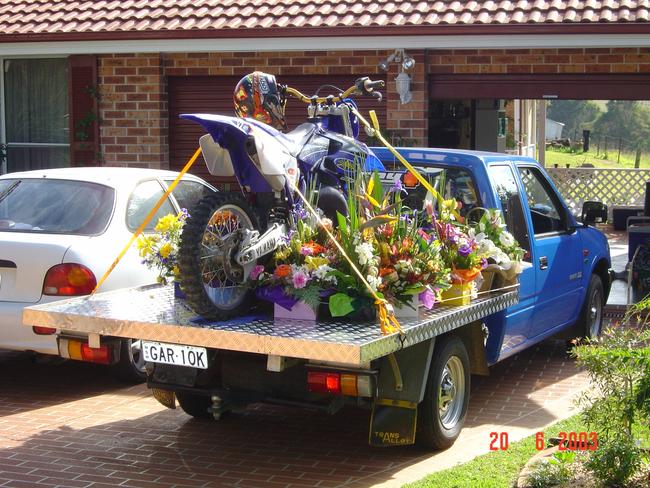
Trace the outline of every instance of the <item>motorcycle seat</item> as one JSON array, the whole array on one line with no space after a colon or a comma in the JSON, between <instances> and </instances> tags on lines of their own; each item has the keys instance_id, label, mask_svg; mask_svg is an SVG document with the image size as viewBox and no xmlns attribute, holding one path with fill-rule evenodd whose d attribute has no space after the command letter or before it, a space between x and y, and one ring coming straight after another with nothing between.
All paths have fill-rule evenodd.
<instances>
[{"instance_id":1,"label":"motorcycle seat","mask_svg":"<svg viewBox=\"0 0 650 488\"><path fill-rule=\"evenodd\" d=\"M292 156L297 157L298 155L309 139L316 130L316 125L307 122L299 125L291 131L285 134L279 139L288 150Z\"/></svg>"}]
</instances>

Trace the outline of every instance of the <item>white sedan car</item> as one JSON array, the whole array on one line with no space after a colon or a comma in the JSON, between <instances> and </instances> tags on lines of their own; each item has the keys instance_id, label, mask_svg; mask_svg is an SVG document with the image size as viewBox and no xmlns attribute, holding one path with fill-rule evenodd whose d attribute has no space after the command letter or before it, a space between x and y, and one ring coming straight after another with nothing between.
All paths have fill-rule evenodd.
<instances>
[{"instance_id":1,"label":"white sedan car","mask_svg":"<svg viewBox=\"0 0 650 488\"><path fill-rule=\"evenodd\" d=\"M30 351L107 364L116 364L117 373L124 379L136 381L144 378L142 360L138 341L109 340L98 349L89 347L87 337L73 336L66 337L65 331L39 327L30 328L22 325L22 310L25 306L49 302L67 297L89 294L178 173L168 171L131 168L95 167L91 168L70 168L12 173L0 176L0 349ZM216 189L198 177L186 175L147 226L145 233L152 232L159 217L191 207L200 199ZM98 291L105 291L155 282L156 273L142 264L134 244ZM57 343L56 332L62 333L62 338Z\"/></svg>"}]
</instances>

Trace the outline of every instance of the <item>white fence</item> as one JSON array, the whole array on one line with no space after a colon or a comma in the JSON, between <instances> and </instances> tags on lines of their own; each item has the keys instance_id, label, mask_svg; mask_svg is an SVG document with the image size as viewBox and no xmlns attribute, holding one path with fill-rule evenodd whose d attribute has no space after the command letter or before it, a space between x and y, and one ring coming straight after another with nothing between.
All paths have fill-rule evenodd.
<instances>
[{"instance_id":1,"label":"white fence","mask_svg":"<svg viewBox=\"0 0 650 488\"><path fill-rule=\"evenodd\" d=\"M638 205L643 206L645 197L646 181L650 181L650 170L642 169L609 169L587 168L546 168L549 174L563 197L574 214L578 214L581 210L584 201L593 200L607 204L610 209L614 205Z\"/></svg>"}]
</instances>

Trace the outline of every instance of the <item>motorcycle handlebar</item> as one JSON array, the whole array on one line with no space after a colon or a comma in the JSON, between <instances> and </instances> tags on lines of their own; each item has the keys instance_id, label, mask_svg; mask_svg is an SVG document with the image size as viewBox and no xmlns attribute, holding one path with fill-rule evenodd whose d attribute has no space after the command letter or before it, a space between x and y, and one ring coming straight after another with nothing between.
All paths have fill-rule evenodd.
<instances>
[{"instance_id":1,"label":"motorcycle handlebar","mask_svg":"<svg viewBox=\"0 0 650 488\"><path fill-rule=\"evenodd\" d=\"M354 85L350 87L344 92L338 96L334 96L330 95L326 97L322 97L314 96L310 97L291 87L287 86L285 88L286 94L298 99L303 102L312 104L327 103L336 103L348 98L352 95L370 95L381 101L382 97L381 93L375 92L375 88L381 88L385 85L383 80L372 81L367 76L356 80Z\"/></svg>"}]
</instances>

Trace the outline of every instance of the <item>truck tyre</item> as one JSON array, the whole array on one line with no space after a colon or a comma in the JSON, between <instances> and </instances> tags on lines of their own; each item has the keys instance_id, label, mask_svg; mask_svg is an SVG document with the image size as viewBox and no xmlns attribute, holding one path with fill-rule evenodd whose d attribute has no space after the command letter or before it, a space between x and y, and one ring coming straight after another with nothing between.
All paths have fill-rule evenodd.
<instances>
[{"instance_id":1,"label":"truck tyre","mask_svg":"<svg viewBox=\"0 0 650 488\"><path fill-rule=\"evenodd\" d=\"M247 300L249 292L244 283L247 277L242 267L235 262L234 256L239 248L240 238L239 229L259 230L258 222L252 207L238 194L220 193L204 197L190 212L190 216L184 226L179 247L179 258L178 262L181 288L190 306L196 313L209 320L226 319L244 314L250 310L251 301Z\"/></svg>"},{"instance_id":2,"label":"truck tyre","mask_svg":"<svg viewBox=\"0 0 650 488\"><path fill-rule=\"evenodd\" d=\"M447 336L440 339L436 345L428 377L424 399L418 407L418 429L416 439L420 446L431 449L444 449L450 447L461 433L465 420L468 406L470 390L470 368L468 354L462 340L455 336Z\"/></svg>"},{"instance_id":3,"label":"truck tyre","mask_svg":"<svg viewBox=\"0 0 650 488\"><path fill-rule=\"evenodd\" d=\"M585 297L584 305L579 318L577 331L584 337L589 338L596 338L601 334L604 300L604 287L601 279L598 275L593 274L590 279L589 285Z\"/></svg>"},{"instance_id":4,"label":"truck tyre","mask_svg":"<svg viewBox=\"0 0 650 488\"><path fill-rule=\"evenodd\" d=\"M141 349L141 340L124 339L120 341L120 357L119 361L115 366L115 374L118 379L126 383L135 384L144 382L146 379L145 362Z\"/></svg>"},{"instance_id":5,"label":"truck tyre","mask_svg":"<svg viewBox=\"0 0 650 488\"><path fill-rule=\"evenodd\" d=\"M177 392L176 397L182 410L187 414L195 418L202 419L212 419L213 417L209 410L212 404L211 399L209 396L198 395L181 392Z\"/></svg>"}]
</instances>

